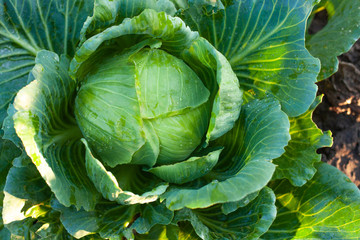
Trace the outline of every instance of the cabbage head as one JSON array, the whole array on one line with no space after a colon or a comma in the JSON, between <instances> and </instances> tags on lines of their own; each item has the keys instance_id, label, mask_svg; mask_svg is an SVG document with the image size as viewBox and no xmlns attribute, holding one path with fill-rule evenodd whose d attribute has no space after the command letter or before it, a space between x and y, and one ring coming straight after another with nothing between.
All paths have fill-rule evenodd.
<instances>
[{"instance_id":1,"label":"cabbage head","mask_svg":"<svg viewBox=\"0 0 360 240\"><path fill-rule=\"evenodd\" d=\"M66 1L0 0L0 77L1 95L0 110L3 132L0 155L4 176L1 180L2 223L5 227L0 229L1 239L202 239L259 239L352 238L359 235L360 192L342 173L330 166L320 163L320 156L315 152L318 148L331 145L331 132L321 132L311 120L312 113L321 100L316 94L316 81L322 65L305 47L305 30L316 1L294 0L233 0L124 0Z\"/></svg>"}]
</instances>

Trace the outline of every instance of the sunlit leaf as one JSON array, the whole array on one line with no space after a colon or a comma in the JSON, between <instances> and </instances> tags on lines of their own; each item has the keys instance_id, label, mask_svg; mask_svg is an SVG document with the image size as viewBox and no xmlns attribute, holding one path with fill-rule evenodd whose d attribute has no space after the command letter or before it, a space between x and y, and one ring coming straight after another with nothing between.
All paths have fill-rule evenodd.
<instances>
[{"instance_id":1,"label":"sunlit leaf","mask_svg":"<svg viewBox=\"0 0 360 240\"><path fill-rule=\"evenodd\" d=\"M184 10L179 16L194 30L199 31L200 35L212 43L229 61L240 82L241 88L254 91L258 96L262 96L268 92L272 93L280 102L283 110L290 116L297 116L305 112L314 100L317 88L315 84L320 65L318 60L311 56L305 47L305 31L307 19L312 9L314 1L296 0L266 0L254 1L246 0L224 1L223 9L218 1L200 1L189 1L189 8Z\"/></svg>"},{"instance_id":2,"label":"sunlit leaf","mask_svg":"<svg viewBox=\"0 0 360 240\"><path fill-rule=\"evenodd\" d=\"M319 163L317 166L317 172L313 178L300 188L294 187L286 180L276 181L269 185L275 192L277 200L276 204L278 209L278 213L274 223L269 230L263 237L263 239L354 239L358 238L360 231L359 225L360 223L360 193L356 186L341 172L337 169L325 163Z\"/></svg>"},{"instance_id":3,"label":"sunlit leaf","mask_svg":"<svg viewBox=\"0 0 360 240\"><path fill-rule=\"evenodd\" d=\"M67 71L69 62L64 56L60 58L54 53L47 51L41 51L38 55L36 59L37 64L32 72L36 79L20 91L17 95L14 105L17 111L13 117L16 131L25 146L25 150L36 166L41 175L54 193L58 200L67 206L74 204L79 208L92 209L100 196L85 172L85 154L83 145L80 141L82 135L76 124L72 111L73 101L76 84L68 75Z\"/></svg>"},{"instance_id":4,"label":"sunlit leaf","mask_svg":"<svg viewBox=\"0 0 360 240\"><path fill-rule=\"evenodd\" d=\"M314 163L321 161L321 155L316 152L317 149L323 147L331 146L332 143L331 132L327 131L324 133L320 130L312 120L313 112L318 104L321 102L321 96L319 96L312 105L307 112L297 117L290 118L290 131L291 139L285 149L285 153L280 158L274 159L273 163L278 165L274 174L273 179L287 178L295 186L301 186L313 177L316 172L314 165Z\"/></svg>"}]
</instances>

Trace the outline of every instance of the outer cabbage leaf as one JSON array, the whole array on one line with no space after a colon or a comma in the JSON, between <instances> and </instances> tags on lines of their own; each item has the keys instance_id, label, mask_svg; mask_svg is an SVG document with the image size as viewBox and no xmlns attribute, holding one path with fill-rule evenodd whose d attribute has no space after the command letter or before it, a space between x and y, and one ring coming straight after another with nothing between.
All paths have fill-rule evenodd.
<instances>
[{"instance_id":1,"label":"outer cabbage leaf","mask_svg":"<svg viewBox=\"0 0 360 240\"><path fill-rule=\"evenodd\" d=\"M74 238L69 234L61 223L59 219L60 219L60 214L56 213L57 217L56 220L51 219L47 219L48 223L44 223L35 233L36 234L36 238L34 239L45 240L49 240L47 239L56 240L74 240ZM94 236L90 238L91 237L84 238L81 240L103 240L98 236L94 235Z\"/></svg>"},{"instance_id":2,"label":"outer cabbage leaf","mask_svg":"<svg viewBox=\"0 0 360 240\"><path fill-rule=\"evenodd\" d=\"M133 235L129 232L131 231L136 231L136 233L140 234L144 234L148 233L155 225L163 224L161 225L169 225L173 219L174 215L174 213L168 209L167 209L165 205L160 203L153 203L151 204L143 205L141 206L140 217L135 220L131 225L131 227L127 230L129 234Z\"/></svg>"},{"instance_id":3,"label":"outer cabbage leaf","mask_svg":"<svg viewBox=\"0 0 360 240\"><path fill-rule=\"evenodd\" d=\"M4 227L2 219L2 215L0 218L0 238L5 240L10 239L11 234L7 228L5 227ZM2 211L2 208L0 208L0 211Z\"/></svg>"},{"instance_id":4,"label":"outer cabbage leaf","mask_svg":"<svg viewBox=\"0 0 360 240\"><path fill-rule=\"evenodd\" d=\"M277 199L276 204L278 209L278 213L274 223L269 230L263 237L263 239L358 239L360 232L360 191L344 174L337 169L325 163L319 163L317 166L317 172L314 177L303 186L299 188L294 187L286 180L272 182L269 186L274 189Z\"/></svg>"},{"instance_id":5,"label":"outer cabbage leaf","mask_svg":"<svg viewBox=\"0 0 360 240\"><path fill-rule=\"evenodd\" d=\"M174 15L176 11L174 4L168 0L134 0L130 1L124 0L95 0L94 10L92 17L88 17L81 32L81 41L83 42L86 38L91 36L115 24L119 24L126 18L131 18L140 14L143 10L148 9L153 9L159 12L163 11L170 15Z\"/></svg>"},{"instance_id":6,"label":"outer cabbage leaf","mask_svg":"<svg viewBox=\"0 0 360 240\"><path fill-rule=\"evenodd\" d=\"M139 213L138 205L133 205L129 206L125 205L119 205L114 202L105 201L101 201L98 203L93 211L84 211L83 209L77 210L72 206L68 208L60 204L57 200L53 199L51 205L54 209L61 212L60 220L67 231L73 236L78 239L88 236L90 237L94 234L98 233L103 238L108 238L121 239L126 228L135 216L135 215Z\"/></svg>"},{"instance_id":7,"label":"outer cabbage leaf","mask_svg":"<svg viewBox=\"0 0 360 240\"><path fill-rule=\"evenodd\" d=\"M78 211L73 207L66 208L54 199L52 202L52 207L61 212L61 222L69 233L76 238L81 238L86 236L90 237L97 232L102 238L109 239L122 239L122 237L126 237L128 239L134 239L133 230L141 232L148 231L155 225L162 224L169 224L173 217L173 213L160 203L150 203L146 205L119 205L114 202L105 201L101 201L98 203L93 211L85 211L82 209Z\"/></svg>"},{"instance_id":8,"label":"outer cabbage leaf","mask_svg":"<svg viewBox=\"0 0 360 240\"><path fill-rule=\"evenodd\" d=\"M185 220L190 221L196 232L203 240L222 239L257 239L268 230L276 215L275 196L271 189L266 187L261 190L259 196L253 201L245 207L239 208L235 211L227 215L223 214L221 210L221 205L216 205L208 208L191 210L187 209L180 210L176 215L174 221Z\"/></svg>"},{"instance_id":9,"label":"outer cabbage leaf","mask_svg":"<svg viewBox=\"0 0 360 240\"><path fill-rule=\"evenodd\" d=\"M9 104L9 106L7 112L7 116L4 120L3 125L3 129L4 133L3 137L4 141L5 139L9 140L14 144L12 150L14 155L15 154L21 154L17 156L19 157L14 158L10 158L5 161L12 161L12 165L14 166L21 167L27 166L31 161L31 160L28 155L27 155L21 140L17 134L16 135L16 131L14 127L14 121L13 117L16 112L17 112L13 104ZM17 149L16 151L15 147L16 145Z\"/></svg>"},{"instance_id":10,"label":"outer cabbage leaf","mask_svg":"<svg viewBox=\"0 0 360 240\"><path fill-rule=\"evenodd\" d=\"M8 172L12 166L12 161L21 154L21 152L11 141L4 139L3 140L0 136L0 188L2 191L5 185L6 177ZM0 196L0 201L1 203L3 197L3 193L1 191Z\"/></svg>"},{"instance_id":11,"label":"outer cabbage leaf","mask_svg":"<svg viewBox=\"0 0 360 240\"><path fill-rule=\"evenodd\" d=\"M7 117L4 119L2 129L4 131L3 138L9 140L13 142L13 144L20 149L23 149L21 140L20 139L16 133L14 126L13 114L14 115L16 111L16 110L13 105L14 104L9 104L9 106L7 110Z\"/></svg>"},{"instance_id":12,"label":"outer cabbage leaf","mask_svg":"<svg viewBox=\"0 0 360 240\"><path fill-rule=\"evenodd\" d=\"M199 31L200 35L205 38L228 59L243 88L254 91L260 97L270 92L280 101L283 110L290 116L297 116L305 112L312 103L315 97L317 88L315 84L317 75L320 67L319 61L311 56L305 47L305 35L306 21L311 11L314 1L296 0L266 0L256 1L246 0L224 1L224 6L218 1L195 0L189 2L189 7L178 15L194 30Z\"/></svg>"},{"instance_id":13,"label":"outer cabbage leaf","mask_svg":"<svg viewBox=\"0 0 360 240\"><path fill-rule=\"evenodd\" d=\"M218 138L230 130L239 116L242 100L242 91L239 90L239 85L229 63L225 57L203 38L200 38L192 43L188 50L183 51L182 55L187 63L204 79L209 79L216 78L212 81L209 81L204 84L210 89L215 89L218 91L212 91L215 96L208 131L206 135L206 143L207 143Z\"/></svg>"},{"instance_id":14,"label":"outer cabbage leaf","mask_svg":"<svg viewBox=\"0 0 360 240\"><path fill-rule=\"evenodd\" d=\"M198 33L192 31L178 18L171 17L163 12L159 13L150 9L148 9L143 11L140 15L122 22L121 24L113 26L86 40L80 47L70 65L70 71L73 77L77 77L82 76L81 66L86 61L91 61L91 56L98 50L104 50L99 47L105 43L110 46L112 40L114 44L114 48L112 51L122 52L120 51L124 49L124 47L116 43L117 38L119 38L130 35L133 40L132 46L139 42L133 35L140 35L145 37L158 39L162 43L154 43L154 47L161 47L177 57L184 49L188 48L193 41L198 38ZM98 58L101 57L100 53L94 57Z\"/></svg>"},{"instance_id":15,"label":"outer cabbage leaf","mask_svg":"<svg viewBox=\"0 0 360 240\"><path fill-rule=\"evenodd\" d=\"M12 166L12 160L17 157L21 154L21 152L11 141L4 139L3 140L0 136L0 190L1 188L0 197L0 206L1 204L0 211L1 211L0 216L0 239L9 239L10 235L10 232L4 227L3 222L2 216L3 202L4 195L3 191L5 184L6 178L9 171Z\"/></svg>"},{"instance_id":16,"label":"outer cabbage leaf","mask_svg":"<svg viewBox=\"0 0 360 240\"><path fill-rule=\"evenodd\" d=\"M41 1L29 0L0 0L0 103L0 127L6 115L6 110L16 94L27 82L29 73L35 63L35 58L40 49L47 49L60 54L66 54L73 55L79 38L80 30L87 15L91 12L93 5L93 1L79 0L70 1L66 0Z\"/></svg>"},{"instance_id":17,"label":"outer cabbage leaf","mask_svg":"<svg viewBox=\"0 0 360 240\"><path fill-rule=\"evenodd\" d=\"M275 169L275 165L271 163L271 160L280 156L284 153L284 148L287 144L290 138L289 133L289 123L288 118L285 113L281 111L279 103L273 98L261 100L255 100L243 106L241 112L239 119L231 131L210 145L225 147L220 157L219 162L209 174L204 177L207 182L212 181L208 184L188 186L171 187L160 198L165 201L168 208L173 210L177 210L185 207L190 208L204 208L219 203L232 202L239 201L251 194L260 190L269 182Z\"/></svg>"},{"instance_id":18,"label":"outer cabbage leaf","mask_svg":"<svg viewBox=\"0 0 360 240\"><path fill-rule=\"evenodd\" d=\"M125 191L120 187L118 182L116 178L112 172L107 170L99 160L94 157L85 139L81 139L85 145L86 149L86 160L85 165L87 173L89 177L92 181L98 191L102 194L104 198L118 203L123 205L138 204L138 203L143 204L156 201L158 198L158 196L165 192L165 191L169 184L164 183L160 184L155 188L148 192L146 192L141 195L137 195L130 191ZM124 165L117 168L123 168L128 171L131 170L129 166ZM152 180L147 179L141 179L149 186ZM131 178L135 178L138 176L134 175L129 177L128 181L132 181ZM142 188L143 183L137 188Z\"/></svg>"},{"instance_id":19,"label":"outer cabbage leaf","mask_svg":"<svg viewBox=\"0 0 360 240\"><path fill-rule=\"evenodd\" d=\"M50 239L59 240L74 239L65 229L60 220L60 213L51 209L50 201L52 194L49 188L45 182L41 177L34 164L30 161L27 165L21 166L14 166L10 169L5 186L5 197L3 207L4 222L6 227L11 231L11 238L9 233L3 236L4 230L0 234L4 240L11 239ZM86 239L101 239L95 235L91 238L83 238Z\"/></svg>"},{"instance_id":20,"label":"outer cabbage leaf","mask_svg":"<svg viewBox=\"0 0 360 240\"><path fill-rule=\"evenodd\" d=\"M306 41L306 46L312 55L320 59L321 63L321 70L317 80L322 80L328 78L337 71L339 62L337 57L343 53L347 52L360 36L360 16L359 18L360 1L356 0L351 1L337 0L324 0L320 3L327 11L329 18L326 26L314 35L308 35Z\"/></svg>"},{"instance_id":21,"label":"outer cabbage leaf","mask_svg":"<svg viewBox=\"0 0 360 240\"><path fill-rule=\"evenodd\" d=\"M189 223L181 223L180 226L172 225L157 225L148 232L150 233L138 235L135 236L135 240L152 240L156 239L167 240L198 240L202 239L198 237L193 228Z\"/></svg>"},{"instance_id":22,"label":"outer cabbage leaf","mask_svg":"<svg viewBox=\"0 0 360 240\"><path fill-rule=\"evenodd\" d=\"M21 143L17 136L13 127L13 123L11 120L9 124L4 124L3 128L4 132L4 138L0 137L0 190L1 188L0 197L0 205L1 203L0 212L1 210L0 217L0 239L10 239L11 234L8 229L4 226L3 221L2 213L3 207L4 192L3 192L5 185L7 176L13 164L12 163L23 156L22 152L14 142ZM10 135L15 135L12 137L16 137L15 140L10 139L5 137L7 133Z\"/></svg>"},{"instance_id":23,"label":"outer cabbage leaf","mask_svg":"<svg viewBox=\"0 0 360 240\"><path fill-rule=\"evenodd\" d=\"M146 170L166 181L171 183L182 184L196 179L208 173L215 166L218 161L220 153L221 153L222 149L211 149L214 151L211 151L205 155L200 157L196 156L190 158L182 162L177 163L169 165L164 165L156 167Z\"/></svg>"},{"instance_id":24,"label":"outer cabbage leaf","mask_svg":"<svg viewBox=\"0 0 360 240\"><path fill-rule=\"evenodd\" d=\"M58 200L67 206L73 204L79 208L92 209L100 196L85 172L85 157L83 145L80 141L82 135L75 122L72 112L73 101L76 85L75 81L71 80L67 72L69 61L64 57L59 58L55 53L47 51L40 51L36 59L37 64L32 72L36 79L20 91L17 95L14 105L17 111L13 117L16 131L23 143L26 151L42 176L55 194Z\"/></svg>"},{"instance_id":25,"label":"outer cabbage leaf","mask_svg":"<svg viewBox=\"0 0 360 240\"><path fill-rule=\"evenodd\" d=\"M239 208L245 206L251 202L256 198L258 197L260 191L257 191L248 195L244 198L239 201L234 202L230 202L222 204L221 211L226 215L235 211Z\"/></svg>"},{"instance_id":26,"label":"outer cabbage leaf","mask_svg":"<svg viewBox=\"0 0 360 240\"><path fill-rule=\"evenodd\" d=\"M12 167L9 172L4 190L5 195L3 205L3 220L5 225L11 232L14 235L20 236L33 235L37 229L42 226L41 219L46 217L46 215L51 209L45 204L50 200L51 192L37 171L34 165L31 163L25 167ZM21 188L18 186L24 186Z\"/></svg>"},{"instance_id":27,"label":"outer cabbage leaf","mask_svg":"<svg viewBox=\"0 0 360 240\"><path fill-rule=\"evenodd\" d=\"M278 165L274 174L273 179L287 178L294 186L302 186L313 177L316 172L314 165L314 163L321 161L321 155L316 153L317 149L322 147L331 146L332 144L331 132L327 131L324 133L320 130L312 120L312 115L317 105L321 102L322 96L318 96L307 112L297 117L290 118L290 131L291 139L285 148L285 152L281 157L274 159L273 163Z\"/></svg>"}]
</instances>

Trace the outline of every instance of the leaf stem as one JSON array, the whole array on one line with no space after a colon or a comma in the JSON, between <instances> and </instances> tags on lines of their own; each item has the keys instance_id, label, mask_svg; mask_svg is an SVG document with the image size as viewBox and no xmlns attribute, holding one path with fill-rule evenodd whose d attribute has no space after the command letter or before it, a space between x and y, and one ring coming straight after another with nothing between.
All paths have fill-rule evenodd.
<instances>
[{"instance_id":1,"label":"leaf stem","mask_svg":"<svg viewBox=\"0 0 360 240\"><path fill-rule=\"evenodd\" d=\"M31 34L25 26L25 25L21 16L19 12L18 13L17 5L16 7L13 3L12 5L14 10L17 16L19 22L23 30L33 46L36 46L34 47L39 48L37 44L36 43L36 42ZM25 4L24 1L23 4Z\"/></svg>"},{"instance_id":2,"label":"leaf stem","mask_svg":"<svg viewBox=\"0 0 360 240\"><path fill-rule=\"evenodd\" d=\"M68 48L67 44L68 46L68 41L69 25L68 27L69 23L68 17L69 11L69 0L67 0L66 3L65 18L65 26L64 30L65 28L64 35L64 54L67 54L68 49L66 48Z\"/></svg>"},{"instance_id":3,"label":"leaf stem","mask_svg":"<svg viewBox=\"0 0 360 240\"><path fill-rule=\"evenodd\" d=\"M36 48L32 46L26 41L22 40L19 38L12 35L8 35L6 34L2 31L0 31L0 35L2 35L7 38L8 38L13 42L22 47L22 48L27 50L31 55L36 56L38 52L40 49L36 47Z\"/></svg>"},{"instance_id":4,"label":"leaf stem","mask_svg":"<svg viewBox=\"0 0 360 240\"><path fill-rule=\"evenodd\" d=\"M54 53L54 51L51 40L49 32L48 25L47 25L43 15L43 13L40 6L39 0L37 0L37 6L39 13L40 18L44 27L44 30L46 35L46 39L48 43L49 50L53 51Z\"/></svg>"}]
</instances>

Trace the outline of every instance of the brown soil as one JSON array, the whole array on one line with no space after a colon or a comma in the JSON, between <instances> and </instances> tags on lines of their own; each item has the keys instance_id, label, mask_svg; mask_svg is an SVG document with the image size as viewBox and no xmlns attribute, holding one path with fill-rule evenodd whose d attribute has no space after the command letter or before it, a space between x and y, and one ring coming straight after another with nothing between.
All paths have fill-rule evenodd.
<instances>
[{"instance_id":1,"label":"brown soil","mask_svg":"<svg viewBox=\"0 0 360 240\"><path fill-rule=\"evenodd\" d=\"M329 78L318 83L319 90L318 91L319 94L324 94L323 101L314 112L313 119L320 129L325 130L332 130L334 143L331 148L323 148L318 151L322 154L322 160L336 167L342 171L360 188L360 39L348 52L338 57L340 62L338 72ZM316 16L309 30L310 34L316 32L326 25L327 19L326 12L319 12Z\"/></svg>"},{"instance_id":2,"label":"brown soil","mask_svg":"<svg viewBox=\"0 0 360 240\"><path fill-rule=\"evenodd\" d=\"M360 70L353 63L349 62L341 61L339 67L339 71L330 78L318 83L320 94L324 94L323 102L319 106L314 113L313 119L322 130L332 130L334 142L333 147L320 149L319 152L323 154L322 160L338 168L342 171L360 188ZM356 45L360 51L360 41ZM347 56L348 53L343 56Z\"/></svg>"}]
</instances>

